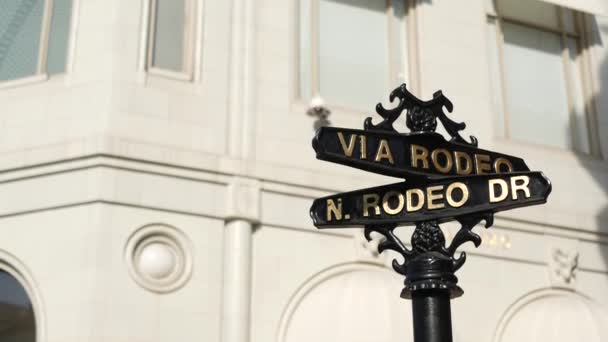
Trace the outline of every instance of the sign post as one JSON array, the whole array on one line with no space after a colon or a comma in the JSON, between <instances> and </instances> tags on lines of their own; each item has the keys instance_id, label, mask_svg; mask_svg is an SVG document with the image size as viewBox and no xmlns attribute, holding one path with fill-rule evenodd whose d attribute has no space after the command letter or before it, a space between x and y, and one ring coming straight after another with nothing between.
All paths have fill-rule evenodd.
<instances>
[{"instance_id":1,"label":"sign post","mask_svg":"<svg viewBox=\"0 0 608 342\"><path fill-rule=\"evenodd\" d=\"M414 336L414 342L452 342L450 300L464 294L454 273L465 263L466 255L463 251L456 257L456 248L469 241L477 247L481 244L481 238L471 230L483 220L486 228L492 226L494 213L515 208L545 203L551 191L551 182L540 172L532 172L521 158L477 148L477 139L471 135L469 142L459 135L466 124L454 122L443 112L444 108L451 112L453 105L439 90L429 102L418 99L403 84L390 93L390 100L400 100L394 109L386 109L379 103L375 110L384 120L374 125L371 117L365 120L363 130L328 127L321 127L313 140L313 147L319 159L393 177L404 178L404 182L342 193L317 199L313 202L310 212L314 224L318 229L364 227L365 238L370 241L372 231L380 234L385 238L378 246L379 253L389 249L403 256L403 263L393 259L392 267L395 271L405 276L404 288L400 297L412 300ZM462 226L447 247L439 224L455 220ZM411 247L407 247L394 233L397 226L415 225L411 240ZM411 133L400 133L392 125L405 110L406 124ZM450 136L450 140L435 132L438 120Z\"/></svg>"}]
</instances>

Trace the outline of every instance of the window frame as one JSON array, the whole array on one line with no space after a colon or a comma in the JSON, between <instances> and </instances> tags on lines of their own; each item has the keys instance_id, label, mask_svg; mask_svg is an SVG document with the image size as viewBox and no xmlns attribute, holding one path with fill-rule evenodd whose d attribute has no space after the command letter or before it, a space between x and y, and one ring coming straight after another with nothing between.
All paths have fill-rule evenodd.
<instances>
[{"instance_id":1,"label":"window frame","mask_svg":"<svg viewBox=\"0 0 608 342\"><path fill-rule=\"evenodd\" d=\"M589 96L592 92L591 81L591 75L589 70L588 43L585 14L565 7L554 5L558 22L558 28L546 26L542 24L529 22L501 14L498 0L489 0L491 6L486 12L486 18L494 22L496 33L494 40L498 54L498 65L491 68L497 68L500 75L498 83L500 102L494 105L501 107L497 110L502 111L503 129L502 135L504 139L521 143L557 149L597 157L601 157L599 145L599 138L595 128L596 116L595 105L591 103L593 99ZM508 71L506 67L504 47L505 41L503 23L507 23L559 35L561 47L561 56L564 78L570 132L569 138L571 147L566 148L550 145L542 145L528 141L513 138L511 132L509 105L506 86L506 75ZM577 118L575 111L575 94L573 77L577 77L570 71L570 47L567 39L574 39L577 45L575 66L578 70L583 98L586 128L585 137L580 137L575 124ZM577 138L586 139L590 151L583 151L576 143ZM565 18L569 11L572 19L572 32L565 27Z\"/></svg>"},{"instance_id":2,"label":"window frame","mask_svg":"<svg viewBox=\"0 0 608 342\"><path fill-rule=\"evenodd\" d=\"M310 20L309 24L310 30L310 53L308 57L310 61L310 87L309 91L310 99L302 96L301 72L300 68L303 57L300 53L301 28L302 18L300 7L300 0L297 0L294 7L295 17L294 42L293 46L294 56L293 72L294 76L293 96L296 102L306 105L316 96L321 96L325 101L327 106L334 110L360 113L361 109L342 103L327 101L319 90L320 80L318 55L319 49L319 4L321 0L310 0ZM399 68L393 57L394 50L399 48L396 43L395 31L391 29L394 23L394 9L393 2L402 1L405 9L406 26L405 28L406 44L402 47L404 55L407 76L405 81L410 89L414 92L420 92L418 68L419 64L417 30L417 15L418 9L416 0L384 0L386 5L385 14L388 18L387 41L388 41L387 62L389 71L387 89L392 89L404 81L399 80L398 72ZM376 104L370 104L371 108Z\"/></svg>"},{"instance_id":3,"label":"window frame","mask_svg":"<svg viewBox=\"0 0 608 342\"><path fill-rule=\"evenodd\" d=\"M40 290L33 276L28 268L21 261L11 254L0 249L0 270L6 272L16 279L25 291L30 301L34 315L36 332L35 337L35 342L46 341L47 337L45 306Z\"/></svg>"},{"instance_id":4,"label":"window frame","mask_svg":"<svg viewBox=\"0 0 608 342\"><path fill-rule=\"evenodd\" d=\"M197 8L197 0L184 0L184 20L182 52L182 71L167 70L153 65L153 55L155 46L156 30L156 13L159 0L148 0L148 6L147 27L146 32L145 69L147 74L182 81L192 81L195 79L194 74L195 65L194 67L195 54L198 50L195 38L197 35L197 17L200 17Z\"/></svg>"},{"instance_id":5,"label":"window frame","mask_svg":"<svg viewBox=\"0 0 608 342\"><path fill-rule=\"evenodd\" d=\"M35 73L27 76L6 80L0 80L0 89L40 82L48 80L51 77L48 73L47 67L48 65L48 51L52 19L54 0L43 0L44 4L40 33L40 37L38 47L38 59ZM65 71L57 75L62 75L68 73L70 62L72 58L72 47L74 27L74 15L78 0L72 0L70 11L70 18L67 47L65 65Z\"/></svg>"}]
</instances>

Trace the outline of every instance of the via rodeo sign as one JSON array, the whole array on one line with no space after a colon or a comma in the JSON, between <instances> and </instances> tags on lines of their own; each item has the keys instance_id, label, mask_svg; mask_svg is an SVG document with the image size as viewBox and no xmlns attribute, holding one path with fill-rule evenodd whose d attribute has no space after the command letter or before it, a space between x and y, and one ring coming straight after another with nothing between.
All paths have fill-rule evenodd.
<instances>
[{"instance_id":1,"label":"via rodeo sign","mask_svg":"<svg viewBox=\"0 0 608 342\"><path fill-rule=\"evenodd\" d=\"M395 109L386 109L379 103L375 110L385 120L374 126L370 117L365 120L363 130L328 127L321 127L312 142L317 159L328 161L384 175L405 178L404 182L342 193L317 199L313 203L310 211L315 227L322 228L364 226L369 229L417 224L426 221L431 221L435 224L453 220L467 223L469 230L483 219L487 227L491 226L494 212L545 203L551 190L551 182L540 172L532 172L521 158L477 148L477 138L470 136L471 142L465 141L458 132L465 128L465 124L451 121L443 111L444 106L451 113L453 105L439 90L430 101L421 101L410 93L404 83L390 94L390 100L399 99L399 103ZM406 125L412 132L406 134L397 132L392 125L403 111L407 112ZM438 119L452 139L446 141L442 135L435 133Z\"/></svg>"}]
</instances>

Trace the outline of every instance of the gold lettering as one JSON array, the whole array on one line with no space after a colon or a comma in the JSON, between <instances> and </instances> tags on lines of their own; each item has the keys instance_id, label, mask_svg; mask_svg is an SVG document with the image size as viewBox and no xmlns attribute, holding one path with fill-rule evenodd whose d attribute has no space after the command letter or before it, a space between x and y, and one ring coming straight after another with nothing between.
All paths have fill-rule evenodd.
<instances>
[{"instance_id":1,"label":"gold lettering","mask_svg":"<svg viewBox=\"0 0 608 342\"><path fill-rule=\"evenodd\" d=\"M366 136L364 135L359 135L360 145L360 158L364 160L367 156L366 145Z\"/></svg>"},{"instance_id":2,"label":"gold lettering","mask_svg":"<svg viewBox=\"0 0 608 342\"><path fill-rule=\"evenodd\" d=\"M487 173L487 171L491 171L491 165L489 164L490 158L488 155L482 155L476 154L474 155L476 167L476 173L479 174Z\"/></svg>"},{"instance_id":3,"label":"gold lettering","mask_svg":"<svg viewBox=\"0 0 608 342\"><path fill-rule=\"evenodd\" d=\"M396 191L389 191L383 196L382 203L383 208L386 213L390 215L395 215L399 213L403 210L404 202L404 195ZM390 200L392 197L396 197L398 201L398 203L396 207L391 209L390 204Z\"/></svg>"},{"instance_id":4,"label":"gold lettering","mask_svg":"<svg viewBox=\"0 0 608 342\"><path fill-rule=\"evenodd\" d=\"M458 151L454 151L454 161L456 168L456 173L460 175L467 175L471 173L472 171L472 167L473 163L471 157L466 153ZM463 169L462 166L461 160L464 160L466 165Z\"/></svg>"},{"instance_id":5,"label":"gold lettering","mask_svg":"<svg viewBox=\"0 0 608 342\"><path fill-rule=\"evenodd\" d=\"M418 161L422 161L422 168L427 169L429 168L428 157L428 153L429 155L428 149L422 146L421 146L413 144L411 146L411 164L413 168L419 167L418 165Z\"/></svg>"},{"instance_id":6,"label":"gold lettering","mask_svg":"<svg viewBox=\"0 0 608 342\"><path fill-rule=\"evenodd\" d=\"M524 197L529 199L530 195L530 191L528 187L529 183L529 179L530 180L528 176L514 176L510 178L512 197L513 201L518 199L517 191L520 190L524 192ZM521 181L521 183L517 184L518 181Z\"/></svg>"},{"instance_id":7,"label":"gold lettering","mask_svg":"<svg viewBox=\"0 0 608 342\"><path fill-rule=\"evenodd\" d=\"M453 163L451 155L449 153L446 149L440 149L433 150L431 154L431 157L433 164L438 171L442 173L449 173L452 168ZM445 159L446 160L444 165L440 165L439 158L440 154L444 155Z\"/></svg>"},{"instance_id":8,"label":"gold lettering","mask_svg":"<svg viewBox=\"0 0 608 342\"><path fill-rule=\"evenodd\" d=\"M508 186L507 182L501 179L491 179L488 181L489 193L490 203L493 203L500 202L506 199L508 195ZM496 191L495 185L496 186L497 184L500 188L500 195L497 196L495 191Z\"/></svg>"},{"instance_id":9,"label":"gold lettering","mask_svg":"<svg viewBox=\"0 0 608 342\"><path fill-rule=\"evenodd\" d=\"M369 210L370 208L374 210L374 214L376 215L380 215L380 210L379 203L380 199L379 195L375 194L364 194L363 197L363 216L368 218L369 214Z\"/></svg>"},{"instance_id":10,"label":"gold lettering","mask_svg":"<svg viewBox=\"0 0 608 342\"><path fill-rule=\"evenodd\" d=\"M347 147L346 143L345 138L342 132L338 132L337 134L339 139L340 144L343 150L345 156L350 157L352 157L353 151L354 151L356 135L352 133Z\"/></svg>"},{"instance_id":11,"label":"gold lettering","mask_svg":"<svg viewBox=\"0 0 608 342\"><path fill-rule=\"evenodd\" d=\"M342 199L338 197L337 202L338 202L337 206L333 199L327 199L327 222L331 222L332 220L332 213L336 220L341 220L342 218Z\"/></svg>"},{"instance_id":12,"label":"gold lettering","mask_svg":"<svg viewBox=\"0 0 608 342\"><path fill-rule=\"evenodd\" d=\"M424 203L424 193L422 190L418 189L411 189L406 191L406 211L410 212L414 212L419 210L423 207ZM416 205L412 205L413 199L413 195L416 195L417 199L417 201Z\"/></svg>"},{"instance_id":13,"label":"gold lettering","mask_svg":"<svg viewBox=\"0 0 608 342\"><path fill-rule=\"evenodd\" d=\"M496 173L502 173L501 168L502 165L506 165L507 169L506 173L507 172L513 172L513 166L511 162L505 158L499 157L494 162L494 169Z\"/></svg>"},{"instance_id":14,"label":"gold lettering","mask_svg":"<svg viewBox=\"0 0 608 342\"><path fill-rule=\"evenodd\" d=\"M461 207L461 206L465 204L469 197L469 192L468 188L464 183L460 182L456 182L451 184L447 187L446 194L446 198L449 205L455 208ZM462 193L462 198L458 201L454 200L452 194L452 192L456 189L460 189Z\"/></svg>"},{"instance_id":15,"label":"gold lettering","mask_svg":"<svg viewBox=\"0 0 608 342\"><path fill-rule=\"evenodd\" d=\"M439 191L443 190L444 186L443 185L440 185L436 186L432 186L427 188L427 208L430 210L444 208L446 204L442 203L435 203L432 201L444 199L443 198L443 194L441 193L436 193Z\"/></svg>"},{"instance_id":16,"label":"gold lettering","mask_svg":"<svg viewBox=\"0 0 608 342\"><path fill-rule=\"evenodd\" d=\"M376 163L382 161L382 159L388 159L388 161L392 164L394 164L394 160L387 141L385 140L387 139L381 139L375 159Z\"/></svg>"}]
</instances>

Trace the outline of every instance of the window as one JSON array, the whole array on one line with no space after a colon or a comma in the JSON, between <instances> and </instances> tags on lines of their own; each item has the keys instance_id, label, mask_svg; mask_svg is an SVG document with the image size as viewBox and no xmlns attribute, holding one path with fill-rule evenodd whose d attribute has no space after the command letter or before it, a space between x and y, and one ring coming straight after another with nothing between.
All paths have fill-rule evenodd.
<instances>
[{"instance_id":1,"label":"window","mask_svg":"<svg viewBox=\"0 0 608 342\"><path fill-rule=\"evenodd\" d=\"M151 0L150 14L147 65L148 72L179 79L187 80L191 80L193 46L192 48L193 26L193 0Z\"/></svg>"},{"instance_id":2,"label":"window","mask_svg":"<svg viewBox=\"0 0 608 342\"><path fill-rule=\"evenodd\" d=\"M590 153L590 140L587 106L585 102L584 84L585 80L582 65L582 54L584 43L581 27L582 16L571 10L534 0L499 0L493 3L488 19L491 53L494 102L497 109L496 124L498 136L520 141L546 145Z\"/></svg>"},{"instance_id":3,"label":"window","mask_svg":"<svg viewBox=\"0 0 608 342\"><path fill-rule=\"evenodd\" d=\"M7 342L34 342L36 339L36 331L35 318L32 304L25 290L16 278L6 271L0 270L0 341Z\"/></svg>"},{"instance_id":4,"label":"window","mask_svg":"<svg viewBox=\"0 0 608 342\"><path fill-rule=\"evenodd\" d=\"M374 104L385 98L387 93L397 85L406 81L408 72L407 49L408 41L406 24L407 0L300 0L299 5L299 97L305 101L316 95L321 95L327 103L351 108L368 110L373 108Z\"/></svg>"},{"instance_id":5,"label":"window","mask_svg":"<svg viewBox=\"0 0 608 342\"><path fill-rule=\"evenodd\" d=\"M72 0L11 0L9 1L0 1L0 82L36 76L57 74L65 71L67 56Z\"/></svg>"}]
</instances>

